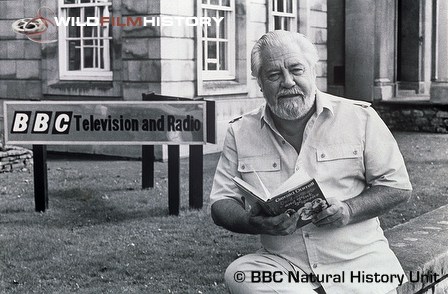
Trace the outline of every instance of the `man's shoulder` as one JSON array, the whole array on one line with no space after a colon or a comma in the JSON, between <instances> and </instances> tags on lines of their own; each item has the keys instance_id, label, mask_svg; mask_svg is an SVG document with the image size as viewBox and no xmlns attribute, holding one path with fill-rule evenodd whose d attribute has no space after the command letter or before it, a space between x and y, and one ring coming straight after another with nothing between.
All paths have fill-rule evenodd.
<instances>
[{"instance_id":1,"label":"man's shoulder","mask_svg":"<svg viewBox=\"0 0 448 294\"><path fill-rule=\"evenodd\" d=\"M256 108L250 111L236 117L235 117L229 121L229 124L234 125L238 125L244 122L244 124L245 124L249 122L253 122L260 121L263 111L264 107L263 105L261 106Z\"/></svg>"},{"instance_id":2,"label":"man's shoulder","mask_svg":"<svg viewBox=\"0 0 448 294\"><path fill-rule=\"evenodd\" d=\"M326 98L330 100L332 104L346 106L350 107L353 106L364 108L369 108L371 105L371 103L367 101L351 99L346 98L326 93L322 93Z\"/></svg>"},{"instance_id":3,"label":"man's shoulder","mask_svg":"<svg viewBox=\"0 0 448 294\"><path fill-rule=\"evenodd\" d=\"M323 93L326 99L330 101L335 114L339 116L341 115L347 117L351 117L355 116L362 119L367 119L376 113L372 106L370 102L361 100L350 99L337 96L325 93Z\"/></svg>"}]
</instances>

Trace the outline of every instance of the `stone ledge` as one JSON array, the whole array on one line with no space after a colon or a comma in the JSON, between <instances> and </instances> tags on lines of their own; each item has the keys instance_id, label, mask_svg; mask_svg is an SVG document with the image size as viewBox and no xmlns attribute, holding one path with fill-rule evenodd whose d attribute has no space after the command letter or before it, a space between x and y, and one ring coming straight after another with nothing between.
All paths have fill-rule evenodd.
<instances>
[{"instance_id":1,"label":"stone ledge","mask_svg":"<svg viewBox=\"0 0 448 294\"><path fill-rule=\"evenodd\" d=\"M4 148L0 143L0 173L6 172L19 171L29 171L30 167L33 163L33 154L31 150L25 148L14 146L10 146L6 145Z\"/></svg>"},{"instance_id":2,"label":"stone ledge","mask_svg":"<svg viewBox=\"0 0 448 294\"><path fill-rule=\"evenodd\" d=\"M402 131L419 131L435 133L448 133L448 105L442 104L431 103L428 101L408 101L389 101L375 102L373 106L378 113L391 130Z\"/></svg>"},{"instance_id":3,"label":"stone ledge","mask_svg":"<svg viewBox=\"0 0 448 294\"><path fill-rule=\"evenodd\" d=\"M391 249L394 251L405 271L409 280L414 280L401 286L398 290L398 294L402 294L415 293L432 284L429 278L437 277L437 280L448 275L448 249L447 245L448 235L448 204L433 211L426 213L403 224L397 226L386 231L385 234L390 244ZM431 293L448 293L448 280L446 277L441 283L435 286L436 291ZM420 274L420 279L417 281L417 273ZM425 280L422 275L427 275Z\"/></svg>"}]
</instances>

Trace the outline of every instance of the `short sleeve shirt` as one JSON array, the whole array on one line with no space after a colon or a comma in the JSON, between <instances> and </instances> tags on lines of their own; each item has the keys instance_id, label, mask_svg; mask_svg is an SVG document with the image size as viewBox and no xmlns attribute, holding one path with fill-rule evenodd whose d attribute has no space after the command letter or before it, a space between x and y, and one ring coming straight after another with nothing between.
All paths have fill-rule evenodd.
<instances>
[{"instance_id":1,"label":"short sleeve shirt","mask_svg":"<svg viewBox=\"0 0 448 294\"><path fill-rule=\"evenodd\" d=\"M250 184L261 189L256 173L271 192L296 172L305 172L311 177L316 179L326 197L334 197L340 200L345 200L356 196L371 186L379 185L408 190L412 189L403 159L395 140L387 127L374 110L366 102L350 100L323 93L318 91L316 95L316 111L309 120L304 130L302 146L299 154L279 133L264 105L231 123L227 132L222 153L217 168L210 198L212 203L222 199L232 199L244 205L241 194L231 179L237 175ZM378 218L372 219L335 229L324 229L311 224L305 226L288 236L261 235L260 240L264 249L287 259L306 272L327 278L331 275L340 275L344 277L343 281L332 279L320 282L328 293L386 293L398 286L398 280L394 275L405 275L397 259L391 250L380 226ZM363 278L383 276L382 282L368 282Z\"/></svg>"}]
</instances>

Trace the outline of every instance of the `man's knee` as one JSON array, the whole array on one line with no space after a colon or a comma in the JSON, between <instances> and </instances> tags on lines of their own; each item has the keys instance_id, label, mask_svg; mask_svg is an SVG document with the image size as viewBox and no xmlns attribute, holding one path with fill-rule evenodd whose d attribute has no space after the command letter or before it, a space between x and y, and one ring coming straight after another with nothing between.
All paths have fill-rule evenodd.
<instances>
[{"instance_id":1,"label":"man's knee","mask_svg":"<svg viewBox=\"0 0 448 294\"><path fill-rule=\"evenodd\" d=\"M245 274L242 270L242 269L247 267L243 266L246 262L246 256L244 256L237 259L230 264L227 268L225 272L224 277L226 285L229 287L235 283L240 283L240 282L244 277L245 279ZM239 281L234 281L237 280Z\"/></svg>"},{"instance_id":2,"label":"man's knee","mask_svg":"<svg viewBox=\"0 0 448 294\"><path fill-rule=\"evenodd\" d=\"M232 262L227 268L224 275L225 282L231 293L246 293L250 290L252 283L249 282L250 276L249 278L250 271L257 270L256 265L254 262L255 258L250 254L241 257Z\"/></svg>"}]
</instances>

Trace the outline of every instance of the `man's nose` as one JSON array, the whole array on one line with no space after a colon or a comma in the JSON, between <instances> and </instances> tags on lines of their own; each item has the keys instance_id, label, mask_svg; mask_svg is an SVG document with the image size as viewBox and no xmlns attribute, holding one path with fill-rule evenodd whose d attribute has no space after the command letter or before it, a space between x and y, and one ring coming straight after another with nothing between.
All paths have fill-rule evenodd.
<instances>
[{"instance_id":1,"label":"man's nose","mask_svg":"<svg viewBox=\"0 0 448 294\"><path fill-rule=\"evenodd\" d=\"M283 76L282 86L285 88L290 88L294 86L295 84L292 74L288 71L284 71Z\"/></svg>"}]
</instances>

